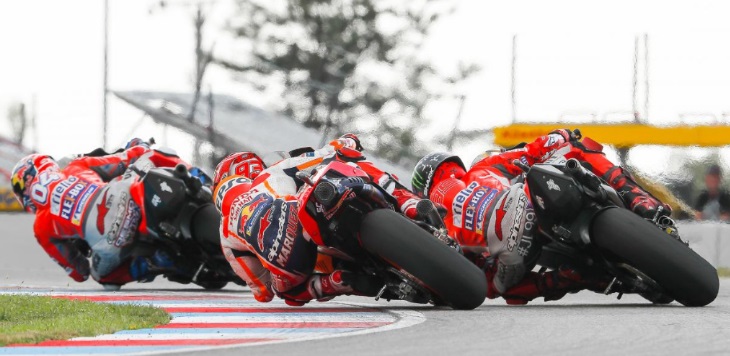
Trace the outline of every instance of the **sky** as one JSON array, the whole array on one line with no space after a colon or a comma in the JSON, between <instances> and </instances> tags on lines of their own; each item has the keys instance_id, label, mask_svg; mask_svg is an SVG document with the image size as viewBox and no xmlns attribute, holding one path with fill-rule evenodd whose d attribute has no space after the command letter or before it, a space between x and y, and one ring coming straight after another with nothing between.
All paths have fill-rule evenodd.
<instances>
[{"instance_id":1,"label":"sky","mask_svg":"<svg viewBox=\"0 0 730 356\"><path fill-rule=\"evenodd\" d=\"M725 1L618 1L604 2L563 0L557 1L535 0L501 1L455 0L456 11L435 25L422 52L444 71L453 70L459 62L476 63L483 69L456 93L466 96L460 129L487 128L512 122L511 81L512 41L516 34L516 112L518 121L588 120L593 115L600 120L614 121L628 118L631 111L635 36L648 34L650 88L648 122L659 125L677 124L683 115L688 123L724 121L723 113L730 113L730 21L726 20L730 4ZM0 57L0 115L10 101L36 101L38 149L59 156L87 151L101 144L101 120L103 44L103 2L99 0L29 0L0 2L0 45L4 48ZM169 1L175 5L162 10L154 0L110 0L109 81L111 90L150 90L189 91L192 86L193 60L193 34L191 2ZM110 145L121 145L129 135L167 137L163 142L173 147L190 147L182 135L165 134L148 119L137 127L142 114L110 96ZM671 149L664 147L639 147L631 151L630 162L651 174L663 173L674 157L700 157L708 151ZM236 82L224 71L213 68L208 74L208 83L217 92L230 94L265 108L275 106L276 98ZM229 0L211 1L206 45L214 43L216 51L236 56L236 47L220 31L233 2ZM429 113L435 119L431 129L451 128L458 109L456 101L434 104ZM490 143L480 142L455 149L468 161ZM10 135L7 122L0 119L0 134ZM180 148L182 156L189 159L189 152ZM722 148L723 159L730 155Z\"/></svg>"}]
</instances>

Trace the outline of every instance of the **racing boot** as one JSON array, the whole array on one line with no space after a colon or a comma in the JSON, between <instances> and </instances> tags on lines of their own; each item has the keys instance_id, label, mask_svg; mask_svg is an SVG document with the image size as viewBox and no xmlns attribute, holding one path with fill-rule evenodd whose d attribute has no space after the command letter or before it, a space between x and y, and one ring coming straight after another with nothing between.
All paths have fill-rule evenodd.
<instances>
[{"instance_id":1,"label":"racing boot","mask_svg":"<svg viewBox=\"0 0 730 356\"><path fill-rule=\"evenodd\" d=\"M152 256L138 256L133 259L129 269L131 277L136 281L144 283L153 281L157 275L168 273L175 276L179 276L188 275L189 273L178 268L170 256L165 252L161 250L157 250ZM175 280L177 282L184 283L188 283L191 281Z\"/></svg>"},{"instance_id":2,"label":"racing boot","mask_svg":"<svg viewBox=\"0 0 730 356\"><path fill-rule=\"evenodd\" d=\"M316 300L321 302L330 300L339 295L347 295L376 296L383 285L379 278L373 276L357 274L348 271L336 270L329 274L316 274L309 278L306 282L290 291L279 294L288 305L297 306L301 306L312 300Z\"/></svg>"},{"instance_id":3,"label":"racing boot","mask_svg":"<svg viewBox=\"0 0 730 356\"><path fill-rule=\"evenodd\" d=\"M633 212L642 217L649 220L656 220L662 216L670 216L672 211L670 206L663 203L641 187L629 173L619 166L615 166L607 171L602 178L614 188L625 203Z\"/></svg>"},{"instance_id":4,"label":"racing boot","mask_svg":"<svg viewBox=\"0 0 730 356\"><path fill-rule=\"evenodd\" d=\"M592 279L583 278L577 271L567 266L562 266L557 270L541 273L533 272L529 273L521 282L507 290L502 296L509 305L523 305L538 297L543 297L545 301L551 301L560 299L569 293L575 293L582 290L590 290L596 292L603 292L607 287L609 282L604 280Z\"/></svg>"}]
</instances>

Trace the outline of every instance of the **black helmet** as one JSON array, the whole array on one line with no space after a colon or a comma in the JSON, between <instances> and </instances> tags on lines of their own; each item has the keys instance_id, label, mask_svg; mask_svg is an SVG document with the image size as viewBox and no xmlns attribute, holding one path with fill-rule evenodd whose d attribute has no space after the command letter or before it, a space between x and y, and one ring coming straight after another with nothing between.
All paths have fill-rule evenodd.
<instances>
[{"instance_id":1,"label":"black helmet","mask_svg":"<svg viewBox=\"0 0 730 356\"><path fill-rule=\"evenodd\" d=\"M432 188L434 176L442 164L449 162L454 162L466 170L466 167L460 158L450 153L440 152L435 152L427 155L420 160L415 166L411 182L413 191L415 193L422 198L427 198L431 188Z\"/></svg>"}]
</instances>

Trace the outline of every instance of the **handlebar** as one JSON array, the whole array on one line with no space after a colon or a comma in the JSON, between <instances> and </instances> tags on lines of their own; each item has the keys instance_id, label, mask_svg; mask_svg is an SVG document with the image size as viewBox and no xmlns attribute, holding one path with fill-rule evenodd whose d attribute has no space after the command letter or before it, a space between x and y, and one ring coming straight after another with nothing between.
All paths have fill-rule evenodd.
<instances>
[{"instance_id":1,"label":"handlebar","mask_svg":"<svg viewBox=\"0 0 730 356\"><path fill-rule=\"evenodd\" d=\"M323 177L316 183L305 180L309 185L315 185L314 192L314 197L317 201L325 206L332 206L336 200L340 198L347 188L351 189L357 196L377 204L381 207L389 207L388 200L381 190L375 187L371 184L361 179L350 179L346 178L342 179L332 180Z\"/></svg>"},{"instance_id":2,"label":"handlebar","mask_svg":"<svg viewBox=\"0 0 730 356\"><path fill-rule=\"evenodd\" d=\"M571 158L565 162L565 167L568 173L578 180L578 181L594 191L598 191L601 187L601 183L600 179L591 172L585 169L576 158Z\"/></svg>"},{"instance_id":3,"label":"handlebar","mask_svg":"<svg viewBox=\"0 0 730 356\"><path fill-rule=\"evenodd\" d=\"M446 227L442 218L433 202L427 199L424 199L419 201L416 205L417 216L430 224L438 229Z\"/></svg>"},{"instance_id":4,"label":"handlebar","mask_svg":"<svg viewBox=\"0 0 730 356\"><path fill-rule=\"evenodd\" d=\"M182 180L190 191L192 195L201 200L207 201L212 199L212 194L209 189L207 189L200 180L190 175L188 168L183 164L179 164L175 166L173 171L174 175Z\"/></svg>"}]
</instances>

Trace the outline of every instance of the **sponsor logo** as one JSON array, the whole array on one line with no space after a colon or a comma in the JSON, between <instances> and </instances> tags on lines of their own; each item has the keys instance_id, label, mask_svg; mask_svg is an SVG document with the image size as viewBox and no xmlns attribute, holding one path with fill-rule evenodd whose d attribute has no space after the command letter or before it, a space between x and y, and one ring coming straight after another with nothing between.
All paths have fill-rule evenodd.
<instances>
[{"instance_id":1,"label":"sponsor logo","mask_svg":"<svg viewBox=\"0 0 730 356\"><path fill-rule=\"evenodd\" d=\"M496 196L498 192L497 190L491 190L486 196L478 205L476 214L477 218L476 227L477 228L476 233L482 234L484 230L484 226L486 219L487 208L489 207Z\"/></svg>"},{"instance_id":2,"label":"sponsor logo","mask_svg":"<svg viewBox=\"0 0 730 356\"><path fill-rule=\"evenodd\" d=\"M151 203L154 207L158 207L158 205L162 202L161 198L157 195L156 194L152 196Z\"/></svg>"},{"instance_id":3,"label":"sponsor logo","mask_svg":"<svg viewBox=\"0 0 730 356\"><path fill-rule=\"evenodd\" d=\"M134 202L129 200L130 196L126 192L122 192L118 198L115 210L116 214L106 234L106 238L108 243L119 247L127 244L136 229L140 215L139 210ZM111 196L108 203L110 205L114 203L114 196Z\"/></svg>"},{"instance_id":4,"label":"sponsor logo","mask_svg":"<svg viewBox=\"0 0 730 356\"><path fill-rule=\"evenodd\" d=\"M464 207L464 203L468 200L468 198L472 193L474 189L478 186L478 182L472 182L468 187L462 190L458 193L454 199L452 206L453 224L458 227L462 227L462 215Z\"/></svg>"},{"instance_id":5,"label":"sponsor logo","mask_svg":"<svg viewBox=\"0 0 730 356\"><path fill-rule=\"evenodd\" d=\"M507 248L509 251L513 251L517 244L517 240L522 223L522 218L524 215L527 204L527 198L525 195L521 195L518 200L514 215L514 219L510 228L510 234L507 240Z\"/></svg>"},{"instance_id":6,"label":"sponsor logo","mask_svg":"<svg viewBox=\"0 0 730 356\"><path fill-rule=\"evenodd\" d=\"M260 194L255 197L255 199L243 207L241 214L241 219L238 224L238 234L241 236L251 236L253 227L262 214L264 209L269 210L273 207L269 203L272 199L270 195L266 194Z\"/></svg>"},{"instance_id":7,"label":"sponsor logo","mask_svg":"<svg viewBox=\"0 0 730 356\"><path fill-rule=\"evenodd\" d=\"M549 190L561 191L560 187L551 179L549 179L546 183Z\"/></svg>"},{"instance_id":8,"label":"sponsor logo","mask_svg":"<svg viewBox=\"0 0 730 356\"><path fill-rule=\"evenodd\" d=\"M136 232L141 217L141 213L135 202L130 200L127 208L124 214L122 214L123 218L120 227L119 232L114 240L114 246L119 247L125 246L130 243Z\"/></svg>"},{"instance_id":9,"label":"sponsor logo","mask_svg":"<svg viewBox=\"0 0 730 356\"><path fill-rule=\"evenodd\" d=\"M241 217L241 212L244 206L247 195L246 194L236 197L233 201L229 210L228 219L228 231L237 231L238 225L240 221Z\"/></svg>"},{"instance_id":10,"label":"sponsor logo","mask_svg":"<svg viewBox=\"0 0 730 356\"><path fill-rule=\"evenodd\" d=\"M167 192L172 193L172 188L167 184L168 183L164 181L160 183L160 188L162 192Z\"/></svg>"},{"instance_id":11,"label":"sponsor logo","mask_svg":"<svg viewBox=\"0 0 730 356\"><path fill-rule=\"evenodd\" d=\"M119 197L117 202L115 211L117 215L116 216L107 234L107 238L113 237L117 236L119 231L122 226L124 216L128 206L128 200L129 196L126 192L122 192ZM113 204L115 200L111 199Z\"/></svg>"},{"instance_id":12,"label":"sponsor logo","mask_svg":"<svg viewBox=\"0 0 730 356\"><path fill-rule=\"evenodd\" d=\"M269 250L267 257L269 261L273 261L276 256L278 251L281 244L281 241L286 223L286 216L288 212L288 208L286 204L283 200L279 200L281 201L281 211L279 215L278 221L278 227L276 239Z\"/></svg>"},{"instance_id":13,"label":"sponsor logo","mask_svg":"<svg viewBox=\"0 0 730 356\"><path fill-rule=\"evenodd\" d=\"M54 215L59 216L62 209L63 197L65 193L78 179L72 176L65 179L67 180L62 181L55 186L51 195L51 213Z\"/></svg>"},{"instance_id":14,"label":"sponsor logo","mask_svg":"<svg viewBox=\"0 0 730 356\"><path fill-rule=\"evenodd\" d=\"M80 198L76 206L72 220L72 223L80 227L82 217L90 198L98 189L98 185L91 184L88 188L83 194Z\"/></svg>"},{"instance_id":15,"label":"sponsor logo","mask_svg":"<svg viewBox=\"0 0 730 356\"><path fill-rule=\"evenodd\" d=\"M244 177L234 177L236 178L231 178L221 183L219 187L217 188L216 195L214 200L216 208L220 211L222 211L222 204L225 193L229 190L236 185L247 183L252 181Z\"/></svg>"},{"instance_id":16,"label":"sponsor logo","mask_svg":"<svg viewBox=\"0 0 730 356\"><path fill-rule=\"evenodd\" d=\"M64 195L61 210L60 216L67 220L71 220L71 217L73 214L77 199L86 188L89 182L81 181L72 186Z\"/></svg>"},{"instance_id":17,"label":"sponsor logo","mask_svg":"<svg viewBox=\"0 0 730 356\"><path fill-rule=\"evenodd\" d=\"M268 209L264 215L262 216L259 228L257 240L260 252L264 250L264 246L265 232L270 226L272 221L271 216L271 209Z\"/></svg>"},{"instance_id":18,"label":"sponsor logo","mask_svg":"<svg viewBox=\"0 0 730 356\"><path fill-rule=\"evenodd\" d=\"M464 221L464 228L474 231L475 229L475 224L477 217L477 208L480 202L483 198L487 196L492 189L482 186L474 191L464 212L463 223Z\"/></svg>"},{"instance_id":19,"label":"sponsor logo","mask_svg":"<svg viewBox=\"0 0 730 356\"><path fill-rule=\"evenodd\" d=\"M292 248L293 248L294 240L297 235L298 225L299 227L297 215L294 213L290 213L287 220L286 227L286 237L283 244L281 251L277 259L277 263L281 266L286 266L287 263L290 257Z\"/></svg>"}]
</instances>

